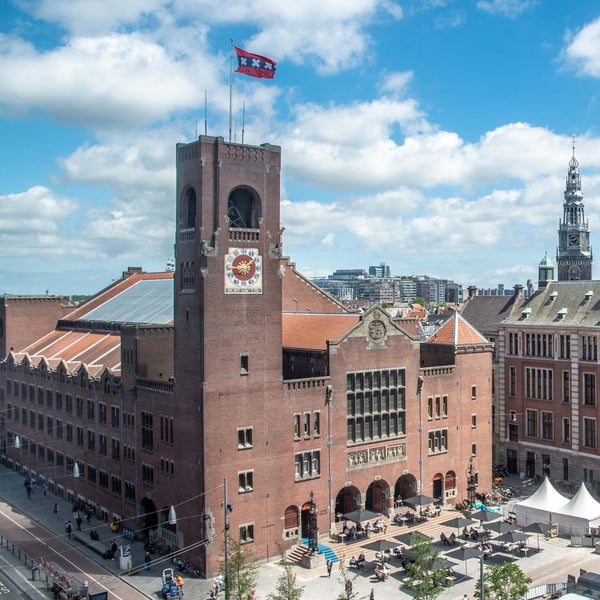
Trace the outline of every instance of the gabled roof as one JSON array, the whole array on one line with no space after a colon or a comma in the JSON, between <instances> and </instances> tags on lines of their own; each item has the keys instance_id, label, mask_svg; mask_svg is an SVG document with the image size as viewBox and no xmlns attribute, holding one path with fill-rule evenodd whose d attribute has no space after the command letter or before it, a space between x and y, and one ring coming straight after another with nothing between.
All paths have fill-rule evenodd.
<instances>
[{"instance_id":1,"label":"gabled roof","mask_svg":"<svg viewBox=\"0 0 600 600\"><path fill-rule=\"evenodd\" d=\"M440 344L445 344L457 346L462 345L489 343L487 339L482 335L457 312L442 325L437 330L432 336L427 339L427 343Z\"/></svg>"},{"instance_id":2,"label":"gabled roof","mask_svg":"<svg viewBox=\"0 0 600 600\"><path fill-rule=\"evenodd\" d=\"M594 499L583 482L582 482L578 491L572 499L564 506L560 509L560 513L591 519L595 519L600 517L600 503Z\"/></svg>"},{"instance_id":3,"label":"gabled roof","mask_svg":"<svg viewBox=\"0 0 600 600\"><path fill-rule=\"evenodd\" d=\"M529 507L559 513L567 502L567 498L562 495L552 484L546 476L544 480L538 489L529 497L518 503L518 507Z\"/></svg>"},{"instance_id":4,"label":"gabled roof","mask_svg":"<svg viewBox=\"0 0 600 600\"><path fill-rule=\"evenodd\" d=\"M327 341L337 340L361 320L359 315L349 313L329 314L299 313L284 313L282 317L282 341L283 347L290 348L320 350L327 350Z\"/></svg>"},{"instance_id":5,"label":"gabled roof","mask_svg":"<svg viewBox=\"0 0 600 600\"><path fill-rule=\"evenodd\" d=\"M514 296L474 296L468 299L461 311L462 316L479 331L485 334L490 334L498 331L498 324L504 321L511 313L515 311L520 314L518 309L524 302L522 295Z\"/></svg>"}]
</instances>

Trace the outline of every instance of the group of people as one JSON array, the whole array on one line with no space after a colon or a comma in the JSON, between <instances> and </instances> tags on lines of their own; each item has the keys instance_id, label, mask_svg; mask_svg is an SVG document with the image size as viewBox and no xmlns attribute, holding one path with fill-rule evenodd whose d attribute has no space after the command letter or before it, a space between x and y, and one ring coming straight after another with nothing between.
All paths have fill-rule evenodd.
<instances>
[{"instance_id":1,"label":"group of people","mask_svg":"<svg viewBox=\"0 0 600 600\"><path fill-rule=\"evenodd\" d=\"M444 532L442 532L440 536L440 541L441 539L442 544L446 545L451 546L456 544L456 536L453 531L450 535L451 536L446 536Z\"/></svg>"},{"instance_id":2,"label":"group of people","mask_svg":"<svg viewBox=\"0 0 600 600\"><path fill-rule=\"evenodd\" d=\"M487 559L491 558L493 551L491 543L487 542L481 542L479 546L482 553L482 555L483 559Z\"/></svg>"},{"instance_id":3,"label":"group of people","mask_svg":"<svg viewBox=\"0 0 600 600\"><path fill-rule=\"evenodd\" d=\"M377 580L380 581L385 581L389 576L390 572L386 565L384 564L383 563L380 567L378 563L375 567L374 574Z\"/></svg>"},{"instance_id":4,"label":"group of people","mask_svg":"<svg viewBox=\"0 0 600 600\"><path fill-rule=\"evenodd\" d=\"M164 580L162 592L162 596L164 600L175 598L183 597L184 593L184 581L180 574L176 576L167 575Z\"/></svg>"},{"instance_id":5,"label":"group of people","mask_svg":"<svg viewBox=\"0 0 600 600\"><path fill-rule=\"evenodd\" d=\"M415 522L415 515L412 511L408 511L404 514L398 513L394 515L393 522L397 525L401 525L405 523L407 524L411 524Z\"/></svg>"},{"instance_id":6,"label":"group of people","mask_svg":"<svg viewBox=\"0 0 600 600\"><path fill-rule=\"evenodd\" d=\"M362 569L366 562L366 558L364 553L360 553L358 557L359 558L351 557L351 558L349 562L349 566L352 568Z\"/></svg>"},{"instance_id":7,"label":"group of people","mask_svg":"<svg viewBox=\"0 0 600 600\"><path fill-rule=\"evenodd\" d=\"M462 533L464 538L468 540L472 540L477 541L479 537L479 531L470 527L465 526L463 529Z\"/></svg>"}]
</instances>

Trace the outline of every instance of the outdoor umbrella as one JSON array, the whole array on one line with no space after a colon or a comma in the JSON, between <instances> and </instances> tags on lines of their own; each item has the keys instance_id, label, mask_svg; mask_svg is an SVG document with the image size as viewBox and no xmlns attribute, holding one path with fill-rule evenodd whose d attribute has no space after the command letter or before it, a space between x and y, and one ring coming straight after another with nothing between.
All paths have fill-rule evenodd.
<instances>
[{"instance_id":1,"label":"outdoor umbrella","mask_svg":"<svg viewBox=\"0 0 600 600\"><path fill-rule=\"evenodd\" d=\"M380 518L381 514L373 512L369 510L364 509L361 509L348 513L342 515L344 518L355 523L360 524L364 522Z\"/></svg>"},{"instance_id":2,"label":"outdoor umbrella","mask_svg":"<svg viewBox=\"0 0 600 600\"><path fill-rule=\"evenodd\" d=\"M455 517L451 519L442 523L442 525L453 528L455 528L458 530L467 526L473 525L476 522L470 518L459 517Z\"/></svg>"},{"instance_id":3,"label":"outdoor umbrella","mask_svg":"<svg viewBox=\"0 0 600 600\"><path fill-rule=\"evenodd\" d=\"M528 536L524 533L517 531L509 531L505 533L494 539L494 542L499 542L518 543L527 540Z\"/></svg>"},{"instance_id":4,"label":"outdoor umbrella","mask_svg":"<svg viewBox=\"0 0 600 600\"><path fill-rule=\"evenodd\" d=\"M458 564L454 561L449 560L444 557L436 557L433 561L431 566L431 570L451 569Z\"/></svg>"},{"instance_id":5,"label":"outdoor umbrella","mask_svg":"<svg viewBox=\"0 0 600 600\"><path fill-rule=\"evenodd\" d=\"M410 497L410 498L403 499L403 502L414 507L421 507L426 505L431 504L437 501L438 499L427 496L421 495Z\"/></svg>"},{"instance_id":6,"label":"outdoor umbrella","mask_svg":"<svg viewBox=\"0 0 600 600\"><path fill-rule=\"evenodd\" d=\"M374 551L380 553L390 550L396 547L398 544L389 540L381 539L369 543L364 546L365 549Z\"/></svg>"},{"instance_id":7,"label":"outdoor umbrella","mask_svg":"<svg viewBox=\"0 0 600 600\"><path fill-rule=\"evenodd\" d=\"M473 558L478 558L482 555L480 549L476 546L463 546L455 550L447 553L449 557L464 561L465 565L465 574L468 574L466 560Z\"/></svg>"},{"instance_id":8,"label":"outdoor umbrella","mask_svg":"<svg viewBox=\"0 0 600 600\"><path fill-rule=\"evenodd\" d=\"M491 530L499 534L503 534L516 530L515 526L503 521L496 522L492 522L487 525L487 529Z\"/></svg>"},{"instance_id":9,"label":"outdoor umbrella","mask_svg":"<svg viewBox=\"0 0 600 600\"><path fill-rule=\"evenodd\" d=\"M492 511L484 510L480 510L471 514L470 517L472 519L478 520L481 522L489 522L497 520L503 515Z\"/></svg>"},{"instance_id":10,"label":"outdoor umbrella","mask_svg":"<svg viewBox=\"0 0 600 600\"><path fill-rule=\"evenodd\" d=\"M537 549L539 550L540 546L539 545L539 535L542 534L545 536L547 536L550 530L550 526L548 524L539 522L533 522L526 526L521 528L522 532L536 533L537 541Z\"/></svg>"},{"instance_id":11,"label":"outdoor umbrella","mask_svg":"<svg viewBox=\"0 0 600 600\"><path fill-rule=\"evenodd\" d=\"M423 542L424 541L430 541L433 539L429 536L428 536L417 530L415 531L396 536L393 538L399 541L403 544L407 546L413 546Z\"/></svg>"}]
</instances>

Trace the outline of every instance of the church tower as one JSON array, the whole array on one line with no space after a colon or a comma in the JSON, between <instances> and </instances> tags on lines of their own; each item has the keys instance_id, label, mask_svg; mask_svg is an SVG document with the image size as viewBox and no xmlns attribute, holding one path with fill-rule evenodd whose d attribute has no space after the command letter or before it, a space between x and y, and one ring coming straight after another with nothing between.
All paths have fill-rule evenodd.
<instances>
[{"instance_id":1,"label":"church tower","mask_svg":"<svg viewBox=\"0 0 600 600\"><path fill-rule=\"evenodd\" d=\"M261 521L273 510L267 493L252 493L255 481L268 482L270 468L276 474L281 467L270 455L276 446L266 433L268 423L280 426L282 374L282 306L280 202L281 149L268 144L256 146L227 142L221 137L200 136L196 142L177 145L176 271L175 276L175 402L176 406L175 433L177 444L186 450L178 459L176 469L186 475L176 493L182 504L177 509L177 527L185 536L182 546L197 545L205 574L217 571L223 552L223 530L249 537L260 536L267 525ZM260 497L261 509L253 505Z\"/></svg>"},{"instance_id":2,"label":"church tower","mask_svg":"<svg viewBox=\"0 0 600 600\"><path fill-rule=\"evenodd\" d=\"M564 193L563 218L559 223L559 242L556 255L558 281L581 280L592 280L592 264L593 260L587 221L585 220L583 198L579 168L579 164L575 157L573 144L573 155L569 164L568 174L566 180L566 188Z\"/></svg>"}]
</instances>

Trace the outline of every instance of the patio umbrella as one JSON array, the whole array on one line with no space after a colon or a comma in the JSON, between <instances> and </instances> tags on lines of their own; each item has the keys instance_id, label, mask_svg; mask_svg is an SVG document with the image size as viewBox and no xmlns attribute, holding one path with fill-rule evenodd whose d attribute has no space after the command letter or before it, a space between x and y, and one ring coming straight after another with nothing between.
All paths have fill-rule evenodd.
<instances>
[{"instance_id":1,"label":"patio umbrella","mask_svg":"<svg viewBox=\"0 0 600 600\"><path fill-rule=\"evenodd\" d=\"M503 534L496 538L495 538L494 542L499 542L518 543L526 540L529 538L526 534L519 531L513 531L509 531Z\"/></svg>"},{"instance_id":2,"label":"patio umbrella","mask_svg":"<svg viewBox=\"0 0 600 600\"><path fill-rule=\"evenodd\" d=\"M403 500L404 503L414 507L420 507L428 505L434 503L438 499L427 496L421 495L416 496L404 499Z\"/></svg>"},{"instance_id":3,"label":"patio umbrella","mask_svg":"<svg viewBox=\"0 0 600 600\"><path fill-rule=\"evenodd\" d=\"M467 526L474 525L475 521L469 518L459 517L455 517L451 519L442 523L442 525L453 528L455 528L458 530Z\"/></svg>"},{"instance_id":4,"label":"patio umbrella","mask_svg":"<svg viewBox=\"0 0 600 600\"><path fill-rule=\"evenodd\" d=\"M516 528L515 526L503 521L499 521L497 522L492 522L487 525L487 529L491 530L499 534L504 534L515 530Z\"/></svg>"},{"instance_id":5,"label":"patio umbrella","mask_svg":"<svg viewBox=\"0 0 600 600\"><path fill-rule=\"evenodd\" d=\"M431 570L451 569L458 564L456 562L443 557L436 557L432 563Z\"/></svg>"},{"instance_id":6,"label":"patio umbrella","mask_svg":"<svg viewBox=\"0 0 600 600\"><path fill-rule=\"evenodd\" d=\"M539 542L539 535L542 534L545 536L549 535L550 527L548 524L539 522L533 522L526 526L519 528L524 532L532 533L536 533L537 541L537 549L539 550L540 547Z\"/></svg>"},{"instance_id":7,"label":"patio umbrella","mask_svg":"<svg viewBox=\"0 0 600 600\"><path fill-rule=\"evenodd\" d=\"M463 546L455 550L448 553L445 555L456 559L464 561L465 565L465 574L468 574L467 567L467 560L481 556L481 552L479 548L475 546Z\"/></svg>"},{"instance_id":8,"label":"patio umbrella","mask_svg":"<svg viewBox=\"0 0 600 600\"><path fill-rule=\"evenodd\" d=\"M496 521L503 516L499 513L494 512L486 510L480 510L471 514L470 517L472 519L478 520L481 522L489 522Z\"/></svg>"},{"instance_id":9,"label":"patio umbrella","mask_svg":"<svg viewBox=\"0 0 600 600\"><path fill-rule=\"evenodd\" d=\"M348 513L342 515L345 519L353 522L358 524L362 524L364 522L380 518L381 514L368 510L364 509L361 509Z\"/></svg>"},{"instance_id":10,"label":"patio umbrella","mask_svg":"<svg viewBox=\"0 0 600 600\"><path fill-rule=\"evenodd\" d=\"M389 540L381 539L369 543L364 546L365 549L374 551L380 553L390 550L396 547L398 544Z\"/></svg>"},{"instance_id":11,"label":"patio umbrella","mask_svg":"<svg viewBox=\"0 0 600 600\"><path fill-rule=\"evenodd\" d=\"M424 541L431 541L433 538L417 530L415 531L396 536L393 538L399 541L403 544L407 546L413 546L423 542Z\"/></svg>"}]
</instances>

